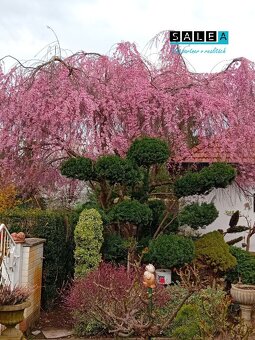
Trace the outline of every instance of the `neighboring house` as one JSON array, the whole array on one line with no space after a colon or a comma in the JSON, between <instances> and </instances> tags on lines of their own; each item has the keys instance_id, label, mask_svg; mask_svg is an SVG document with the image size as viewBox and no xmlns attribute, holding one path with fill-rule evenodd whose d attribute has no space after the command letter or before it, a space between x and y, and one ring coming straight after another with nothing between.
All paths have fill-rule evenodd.
<instances>
[{"instance_id":1,"label":"neighboring house","mask_svg":"<svg viewBox=\"0 0 255 340\"><path fill-rule=\"evenodd\" d=\"M252 227L255 222L255 188L248 186L244 189L240 187L237 183L234 183L225 189L215 189L205 196L193 196L187 199L190 201L206 202L208 203L213 202L219 212L219 216L212 224L201 230L201 233L205 233L214 230L221 229L225 232L229 225L230 216L225 213L228 211L234 211L239 210L241 215L246 217L240 217L238 225L247 226L247 219L251 224ZM193 148L188 156L182 158L180 157L174 159L174 162L183 165L184 167L193 164L198 167L198 169L211 163L218 162L226 162L237 166L244 165L255 165L255 158L249 158L247 157L242 159L242 164L240 164L240 157L234 154L232 155L223 152L221 148L217 143L213 143L211 146L203 147L201 144ZM228 234L225 236L225 240L231 240L240 236L244 236L244 240L235 245L245 248L246 237L248 232L241 232L243 233ZM250 251L255 251L255 235L251 236Z\"/></svg>"}]
</instances>

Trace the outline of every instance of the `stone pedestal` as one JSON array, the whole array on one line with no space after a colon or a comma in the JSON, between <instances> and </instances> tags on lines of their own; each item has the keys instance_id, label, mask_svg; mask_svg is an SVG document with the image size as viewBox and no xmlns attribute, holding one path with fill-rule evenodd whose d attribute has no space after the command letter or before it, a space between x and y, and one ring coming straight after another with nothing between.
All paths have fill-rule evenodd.
<instances>
[{"instance_id":1,"label":"stone pedestal","mask_svg":"<svg viewBox=\"0 0 255 340\"><path fill-rule=\"evenodd\" d=\"M241 317L244 321L244 322L247 326L251 326L252 322L252 317L251 319L252 313L252 307L254 306L250 305L244 305L240 304L241 313Z\"/></svg>"}]
</instances>

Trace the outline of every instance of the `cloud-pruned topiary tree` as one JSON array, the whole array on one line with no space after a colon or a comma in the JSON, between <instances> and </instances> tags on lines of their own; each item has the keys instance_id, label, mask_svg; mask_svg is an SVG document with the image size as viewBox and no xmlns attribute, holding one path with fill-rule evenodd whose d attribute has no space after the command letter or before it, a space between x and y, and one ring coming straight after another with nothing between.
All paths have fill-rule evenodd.
<instances>
[{"instance_id":1,"label":"cloud-pruned topiary tree","mask_svg":"<svg viewBox=\"0 0 255 340\"><path fill-rule=\"evenodd\" d=\"M138 243L144 236L152 238L156 238L163 233L175 232L178 226L187 225L196 230L213 222L217 218L218 213L214 205L205 203L200 204L196 203L186 205L179 210L173 213L166 200L162 200L161 194L166 199L175 195L177 199L196 194L205 194L214 188L225 187L232 182L236 174L235 169L230 165L222 163L212 164L198 172L189 172L176 179L164 171L170 152L168 145L165 140L149 137L141 137L133 141L128 150L126 158L118 155L109 155L101 156L95 160L91 160L79 158L75 161L70 159L63 163L61 169L63 175L75 178L83 178L95 193L98 200L98 207L103 210L108 217L104 218L107 228L125 238L131 238ZM83 170L83 166L88 168ZM175 226L171 229L174 222Z\"/></svg>"}]
</instances>

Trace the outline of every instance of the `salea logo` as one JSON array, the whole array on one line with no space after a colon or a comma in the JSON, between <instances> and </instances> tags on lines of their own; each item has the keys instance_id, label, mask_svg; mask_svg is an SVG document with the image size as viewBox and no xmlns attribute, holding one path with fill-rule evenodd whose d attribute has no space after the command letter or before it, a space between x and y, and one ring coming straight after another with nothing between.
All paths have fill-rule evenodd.
<instances>
[{"instance_id":1,"label":"salea logo","mask_svg":"<svg viewBox=\"0 0 255 340\"><path fill-rule=\"evenodd\" d=\"M174 45L187 44L210 44L225 45L229 43L229 32L227 31L170 31L170 44Z\"/></svg>"}]
</instances>

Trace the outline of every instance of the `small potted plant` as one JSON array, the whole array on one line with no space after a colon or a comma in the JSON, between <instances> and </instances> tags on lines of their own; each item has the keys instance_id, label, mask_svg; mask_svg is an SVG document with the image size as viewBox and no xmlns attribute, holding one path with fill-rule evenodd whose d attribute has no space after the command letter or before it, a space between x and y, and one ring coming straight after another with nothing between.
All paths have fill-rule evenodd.
<instances>
[{"instance_id":1,"label":"small potted plant","mask_svg":"<svg viewBox=\"0 0 255 340\"><path fill-rule=\"evenodd\" d=\"M12 289L10 285L0 285L0 324L4 325L7 328L2 332L1 337L6 337L6 339L12 338L19 339L24 339L23 333L19 330L14 327L21 322L24 318L24 312L25 308L29 307L30 305L28 298L31 292L28 288L22 287L17 286Z\"/></svg>"}]
</instances>

